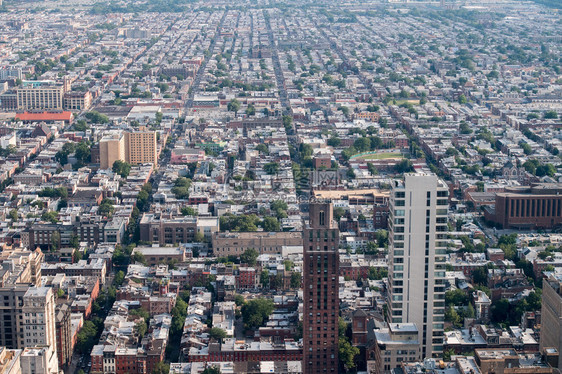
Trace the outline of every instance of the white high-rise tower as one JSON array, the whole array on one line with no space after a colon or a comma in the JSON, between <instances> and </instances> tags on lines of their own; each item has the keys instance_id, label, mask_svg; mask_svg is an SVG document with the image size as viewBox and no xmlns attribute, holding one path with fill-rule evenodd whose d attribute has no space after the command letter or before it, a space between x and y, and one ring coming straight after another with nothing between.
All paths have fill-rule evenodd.
<instances>
[{"instance_id":1,"label":"white high-rise tower","mask_svg":"<svg viewBox=\"0 0 562 374\"><path fill-rule=\"evenodd\" d=\"M445 303L445 269L447 238L448 190L446 184L435 175L429 172L406 173L403 181L395 181L391 192L389 224L390 251L389 256L389 280L390 288L388 304L389 308L388 323L416 323L420 336L422 357L440 357L443 352L443 342Z\"/></svg>"}]
</instances>

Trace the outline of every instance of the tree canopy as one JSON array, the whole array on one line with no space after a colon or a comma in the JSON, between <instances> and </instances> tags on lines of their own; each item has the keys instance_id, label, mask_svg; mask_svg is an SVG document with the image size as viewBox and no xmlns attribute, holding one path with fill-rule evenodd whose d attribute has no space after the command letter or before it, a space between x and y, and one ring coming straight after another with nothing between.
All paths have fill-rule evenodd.
<instances>
[{"instance_id":1,"label":"tree canopy","mask_svg":"<svg viewBox=\"0 0 562 374\"><path fill-rule=\"evenodd\" d=\"M274 309L274 304L272 300L263 298L257 298L249 301L243 305L241 310L244 323L245 327L249 329L254 329L262 326L267 319L272 313Z\"/></svg>"}]
</instances>

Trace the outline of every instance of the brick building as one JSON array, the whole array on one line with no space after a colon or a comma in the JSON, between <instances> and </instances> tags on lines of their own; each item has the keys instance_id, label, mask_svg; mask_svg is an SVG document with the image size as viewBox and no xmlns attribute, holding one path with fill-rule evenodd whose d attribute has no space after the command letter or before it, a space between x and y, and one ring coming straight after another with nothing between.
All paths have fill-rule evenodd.
<instances>
[{"instance_id":1,"label":"brick building","mask_svg":"<svg viewBox=\"0 0 562 374\"><path fill-rule=\"evenodd\" d=\"M514 187L506 188L504 193L496 193L495 203L495 207L486 207L485 214L486 219L495 223L505 229L550 229L559 226L562 222L562 184L557 183L553 184L542 183L532 185L529 187Z\"/></svg>"},{"instance_id":2,"label":"brick building","mask_svg":"<svg viewBox=\"0 0 562 374\"><path fill-rule=\"evenodd\" d=\"M302 246L303 241L301 232L215 232L212 238L212 242L213 250L216 256L225 256L234 255L238 256L250 248L257 250L261 254L281 254L284 246Z\"/></svg>"},{"instance_id":3,"label":"brick building","mask_svg":"<svg viewBox=\"0 0 562 374\"><path fill-rule=\"evenodd\" d=\"M254 289L256 286L256 269L251 267L239 267L236 275L236 289Z\"/></svg>"},{"instance_id":4,"label":"brick building","mask_svg":"<svg viewBox=\"0 0 562 374\"><path fill-rule=\"evenodd\" d=\"M304 248L303 283L304 296L303 323L303 361L302 366L304 374L325 373L338 373L338 342L339 290L338 286L339 274L339 230L333 218L333 206L329 203L310 203L309 216L309 222L305 227L303 233Z\"/></svg>"},{"instance_id":5,"label":"brick building","mask_svg":"<svg viewBox=\"0 0 562 374\"><path fill-rule=\"evenodd\" d=\"M57 305L55 316L56 320L56 333L57 351L59 366L60 368L67 367L72 358L73 350L71 331L71 310L68 304Z\"/></svg>"}]
</instances>

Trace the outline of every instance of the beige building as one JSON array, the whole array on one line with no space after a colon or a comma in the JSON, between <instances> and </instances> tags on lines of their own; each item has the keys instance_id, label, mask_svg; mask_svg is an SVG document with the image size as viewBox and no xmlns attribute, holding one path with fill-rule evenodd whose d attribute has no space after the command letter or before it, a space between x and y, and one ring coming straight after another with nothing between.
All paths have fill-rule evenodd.
<instances>
[{"instance_id":1,"label":"beige building","mask_svg":"<svg viewBox=\"0 0 562 374\"><path fill-rule=\"evenodd\" d=\"M378 374L383 373L389 373L394 369L400 367L403 362L412 362L421 360L421 353L419 335L419 331L414 323L403 323L399 324L391 323L388 328L384 328L374 331L376 341L374 346L374 350L370 350L369 355L369 360L373 360L378 364L374 372Z\"/></svg>"},{"instance_id":2,"label":"beige building","mask_svg":"<svg viewBox=\"0 0 562 374\"><path fill-rule=\"evenodd\" d=\"M250 248L257 250L261 254L282 254L283 247L290 246L303 246L302 232L217 232L213 234L212 245L215 256L226 256L233 255L238 256Z\"/></svg>"},{"instance_id":3,"label":"beige building","mask_svg":"<svg viewBox=\"0 0 562 374\"><path fill-rule=\"evenodd\" d=\"M156 166L158 161L157 146L157 136L156 131L151 131L142 126L138 130L123 132L112 132L102 137L100 141L100 168L105 169L111 168L114 162L118 160L125 161L132 165L139 164L150 163Z\"/></svg>"},{"instance_id":4,"label":"beige building","mask_svg":"<svg viewBox=\"0 0 562 374\"><path fill-rule=\"evenodd\" d=\"M28 290L32 289L31 285L39 285L41 281L41 262L44 256L40 250L34 251L5 250L0 257L0 298L3 302L0 306L0 346L4 346L15 349L26 347L25 334L21 333L25 328L25 320L23 317L23 308Z\"/></svg>"},{"instance_id":5,"label":"beige building","mask_svg":"<svg viewBox=\"0 0 562 374\"><path fill-rule=\"evenodd\" d=\"M157 153L157 136L156 131L149 131L146 127L142 126L136 130L125 133L126 161L131 164L151 163L157 165L158 158Z\"/></svg>"},{"instance_id":6,"label":"beige building","mask_svg":"<svg viewBox=\"0 0 562 374\"><path fill-rule=\"evenodd\" d=\"M553 351L556 355L555 360L549 361L553 367L562 368L562 357L560 353L562 346L562 275L552 273L543 282L542 304L541 313L540 352L545 352L550 356Z\"/></svg>"},{"instance_id":7,"label":"beige building","mask_svg":"<svg viewBox=\"0 0 562 374\"><path fill-rule=\"evenodd\" d=\"M55 300L52 288L48 287L30 287L23 298L23 306L22 310L24 322L24 327L23 331L24 339L24 343L26 347L42 346L47 346L51 347L57 363L56 352L55 311Z\"/></svg>"},{"instance_id":8,"label":"beige building","mask_svg":"<svg viewBox=\"0 0 562 374\"><path fill-rule=\"evenodd\" d=\"M90 108L92 100L92 94L88 91L83 92L67 92L64 96L63 100L64 108L68 110L75 110L79 111L82 110L86 110Z\"/></svg>"},{"instance_id":9,"label":"beige building","mask_svg":"<svg viewBox=\"0 0 562 374\"><path fill-rule=\"evenodd\" d=\"M116 160L126 161L125 146L125 135L121 132L115 132L106 135L102 137L99 144L100 160L100 169L107 169L111 168Z\"/></svg>"},{"instance_id":10,"label":"beige building","mask_svg":"<svg viewBox=\"0 0 562 374\"><path fill-rule=\"evenodd\" d=\"M30 373L53 374L58 374L58 363L56 354L50 346L44 346L42 347L24 348L21 357L21 365L22 373Z\"/></svg>"},{"instance_id":11,"label":"beige building","mask_svg":"<svg viewBox=\"0 0 562 374\"><path fill-rule=\"evenodd\" d=\"M49 85L43 85L34 87L30 86L17 88L16 92L17 98L17 104L18 110L49 109L56 109L63 110L63 98L65 90L63 85L55 84L51 84Z\"/></svg>"},{"instance_id":12,"label":"beige building","mask_svg":"<svg viewBox=\"0 0 562 374\"><path fill-rule=\"evenodd\" d=\"M151 131L142 126L138 130L123 132L112 132L101 137L99 149L100 155L100 168L105 169L112 168L114 162L118 160L125 161L132 165L139 164L150 163L156 166L158 161L157 146L157 136L156 131Z\"/></svg>"},{"instance_id":13,"label":"beige building","mask_svg":"<svg viewBox=\"0 0 562 374\"><path fill-rule=\"evenodd\" d=\"M21 365L21 355L22 351L18 349L16 350L8 349L5 347L0 347L0 373L5 374L22 374Z\"/></svg>"}]
</instances>

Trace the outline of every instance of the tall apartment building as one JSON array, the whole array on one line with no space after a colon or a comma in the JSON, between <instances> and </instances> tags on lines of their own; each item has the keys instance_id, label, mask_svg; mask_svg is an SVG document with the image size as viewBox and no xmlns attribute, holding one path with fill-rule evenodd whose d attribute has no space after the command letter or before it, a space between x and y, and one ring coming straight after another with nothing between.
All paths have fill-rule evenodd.
<instances>
[{"instance_id":1,"label":"tall apartment building","mask_svg":"<svg viewBox=\"0 0 562 374\"><path fill-rule=\"evenodd\" d=\"M22 316L23 298L29 288L29 284L10 284L0 288L0 299L3 303L0 303L0 346L5 346L12 349L24 348L25 342L23 332L24 327L23 324Z\"/></svg>"},{"instance_id":2,"label":"tall apartment building","mask_svg":"<svg viewBox=\"0 0 562 374\"><path fill-rule=\"evenodd\" d=\"M126 159L131 164L151 163L157 165L158 158L157 155L157 136L156 131L149 131L145 126L141 126L133 131L125 133Z\"/></svg>"},{"instance_id":3,"label":"tall apartment building","mask_svg":"<svg viewBox=\"0 0 562 374\"><path fill-rule=\"evenodd\" d=\"M560 353L562 349L562 275L558 274L551 274L543 282L542 304L541 311L540 352L549 356L554 356L554 359L549 360L550 365L559 369L562 368L562 356Z\"/></svg>"},{"instance_id":4,"label":"tall apartment building","mask_svg":"<svg viewBox=\"0 0 562 374\"><path fill-rule=\"evenodd\" d=\"M32 85L16 88L17 102L17 106L18 110L50 109L54 109L63 110L63 98L65 91L64 85L53 83L51 84Z\"/></svg>"},{"instance_id":5,"label":"tall apartment building","mask_svg":"<svg viewBox=\"0 0 562 374\"><path fill-rule=\"evenodd\" d=\"M339 243L339 229L333 218L333 208L330 202L324 203L311 203L309 211L309 223L305 225L303 232L303 241L304 245L303 290L304 307L303 314L303 357L302 368L304 374L331 373L338 373L338 330L339 308L339 255L338 251Z\"/></svg>"},{"instance_id":6,"label":"tall apartment building","mask_svg":"<svg viewBox=\"0 0 562 374\"><path fill-rule=\"evenodd\" d=\"M125 150L125 135L121 132L114 132L106 135L101 138L99 143L100 161L100 169L107 169L111 168L116 160L126 161Z\"/></svg>"},{"instance_id":7,"label":"tall apartment building","mask_svg":"<svg viewBox=\"0 0 562 374\"><path fill-rule=\"evenodd\" d=\"M100 168L104 169L111 168L114 162L117 160L125 161L131 164L151 163L157 165L158 160L157 147L157 136L156 131L149 130L142 126L135 130L122 133L120 132L110 133L104 136L100 141L99 154L100 152Z\"/></svg>"},{"instance_id":8,"label":"tall apartment building","mask_svg":"<svg viewBox=\"0 0 562 374\"><path fill-rule=\"evenodd\" d=\"M48 287L33 287L28 289L23 299L23 305L22 310L24 322L24 327L23 331L24 339L24 343L26 347L42 346L50 346L55 356L55 360L57 360L56 353L55 310L55 300L52 288Z\"/></svg>"},{"instance_id":9,"label":"tall apartment building","mask_svg":"<svg viewBox=\"0 0 562 374\"><path fill-rule=\"evenodd\" d=\"M59 367L65 367L70 364L72 357L72 342L71 309L69 304L58 304L56 310L55 322L56 324L56 333L57 351Z\"/></svg>"},{"instance_id":10,"label":"tall apartment building","mask_svg":"<svg viewBox=\"0 0 562 374\"><path fill-rule=\"evenodd\" d=\"M32 295L27 293L35 285L40 285L41 279L41 262L44 256L41 251L33 251L7 250L0 254L0 261L1 263L0 272L0 346L16 349L20 349L26 346L25 336L24 331L26 327L23 312L26 297Z\"/></svg>"},{"instance_id":11,"label":"tall apartment building","mask_svg":"<svg viewBox=\"0 0 562 374\"><path fill-rule=\"evenodd\" d=\"M448 189L446 184L431 173L418 172L405 174L404 181L395 181L391 191L389 225L390 254L389 259L389 314L388 318L390 323L414 323L420 333L421 351L422 357L441 356L443 349L443 341L445 305L445 260L447 231Z\"/></svg>"}]
</instances>

